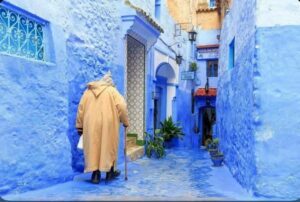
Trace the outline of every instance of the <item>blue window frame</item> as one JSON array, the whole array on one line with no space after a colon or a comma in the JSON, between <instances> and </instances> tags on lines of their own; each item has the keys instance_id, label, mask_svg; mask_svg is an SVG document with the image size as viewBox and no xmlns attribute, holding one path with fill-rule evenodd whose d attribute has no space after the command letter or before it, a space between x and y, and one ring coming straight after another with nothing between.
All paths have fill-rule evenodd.
<instances>
[{"instance_id":1,"label":"blue window frame","mask_svg":"<svg viewBox=\"0 0 300 202\"><path fill-rule=\"evenodd\" d=\"M0 52L4 53L41 61L45 61L45 55L44 32L44 24L36 21L22 14L4 6L0 4Z\"/></svg>"},{"instance_id":2,"label":"blue window frame","mask_svg":"<svg viewBox=\"0 0 300 202\"><path fill-rule=\"evenodd\" d=\"M161 1L159 0L155 0L155 18L158 20L160 20L161 8Z\"/></svg>"},{"instance_id":3,"label":"blue window frame","mask_svg":"<svg viewBox=\"0 0 300 202\"><path fill-rule=\"evenodd\" d=\"M211 8L216 7L216 0L210 0L210 6Z\"/></svg>"},{"instance_id":4,"label":"blue window frame","mask_svg":"<svg viewBox=\"0 0 300 202\"><path fill-rule=\"evenodd\" d=\"M234 68L235 58L235 38L234 38L229 45L229 58L228 69L230 69Z\"/></svg>"},{"instance_id":5,"label":"blue window frame","mask_svg":"<svg viewBox=\"0 0 300 202\"><path fill-rule=\"evenodd\" d=\"M218 77L218 60L208 60L207 63L207 77Z\"/></svg>"}]
</instances>

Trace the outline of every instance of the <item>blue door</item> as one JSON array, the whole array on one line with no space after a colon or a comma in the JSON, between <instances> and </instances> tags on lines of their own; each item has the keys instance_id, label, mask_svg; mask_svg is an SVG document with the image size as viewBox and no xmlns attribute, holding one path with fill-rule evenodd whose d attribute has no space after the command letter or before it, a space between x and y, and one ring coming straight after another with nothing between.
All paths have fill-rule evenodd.
<instances>
[{"instance_id":1,"label":"blue door","mask_svg":"<svg viewBox=\"0 0 300 202\"><path fill-rule=\"evenodd\" d=\"M156 129L160 128L161 114L161 109L162 105L161 102L162 104L161 97L162 89L160 87L156 87L156 93L154 103L154 129Z\"/></svg>"}]
</instances>

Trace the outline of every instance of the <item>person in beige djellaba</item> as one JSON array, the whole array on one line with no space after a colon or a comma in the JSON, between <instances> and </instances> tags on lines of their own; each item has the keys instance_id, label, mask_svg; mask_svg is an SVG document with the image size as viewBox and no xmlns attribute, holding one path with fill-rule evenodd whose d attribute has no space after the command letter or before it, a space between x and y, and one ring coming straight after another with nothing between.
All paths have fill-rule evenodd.
<instances>
[{"instance_id":1,"label":"person in beige djellaba","mask_svg":"<svg viewBox=\"0 0 300 202\"><path fill-rule=\"evenodd\" d=\"M85 167L84 172L92 172L91 182L95 184L99 184L101 177L101 172L106 172L106 182L111 180L120 175L120 171L116 169L116 164L118 152L119 138L119 132L120 122L123 123L124 127L128 127L129 125L127 106L125 100L115 87L109 71L101 80L88 83L87 87L81 99L78 107L76 123L76 127L79 133L83 135L83 148L85 163Z\"/></svg>"}]
</instances>

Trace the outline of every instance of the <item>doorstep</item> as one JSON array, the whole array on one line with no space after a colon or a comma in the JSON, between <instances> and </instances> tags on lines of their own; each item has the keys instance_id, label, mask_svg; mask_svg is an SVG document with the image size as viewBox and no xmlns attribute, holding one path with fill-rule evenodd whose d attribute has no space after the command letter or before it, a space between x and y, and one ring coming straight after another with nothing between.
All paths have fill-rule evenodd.
<instances>
[{"instance_id":1,"label":"doorstep","mask_svg":"<svg viewBox=\"0 0 300 202\"><path fill-rule=\"evenodd\" d=\"M143 146L134 145L136 146L131 146L127 148L127 160L130 161L134 161L144 156L145 152L145 147Z\"/></svg>"}]
</instances>

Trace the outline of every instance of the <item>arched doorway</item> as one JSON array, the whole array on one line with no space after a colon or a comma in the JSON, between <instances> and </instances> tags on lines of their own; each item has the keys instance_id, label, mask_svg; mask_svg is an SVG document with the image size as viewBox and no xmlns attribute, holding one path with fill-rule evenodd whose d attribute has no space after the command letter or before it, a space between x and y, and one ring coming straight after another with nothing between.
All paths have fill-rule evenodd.
<instances>
[{"instance_id":1,"label":"arched doorway","mask_svg":"<svg viewBox=\"0 0 300 202\"><path fill-rule=\"evenodd\" d=\"M131 121L128 130L129 133L138 135L139 139L143 139L143 135L145 130L145 112L144 108L145 104L145 61L146 58L145 53L145 45L141 42L135 38L129 35L127 35L127 84L126 94L127 98L129 119Z\"/></svg>"},{"instance_id":2,"label":"arched doorway","mask_svg":"<svg viewBox=\"0 0 300 202\"><path fill-rule=\"evenodd\" d=\"M156 129L160 127L160 122L166 119L167 117L172 116L172 109L174 104L174 98L176 95L176 85L174 84L176 77L175 72L171 65L168 63L161 63L156 70L155 79L156 77L155 83L155 87L154 108L154 129Z\"/></svg>"},{"instance_id":3,"label":"arched doorway","mask_svg":"<svg viewBox=\"0 0 300 202\"><path fill-rule=\"evenodd\" d=\"M207 139L212 139L213 133L213 125L215 124L216 118L216 111L215 107L209 104L206 105L206 106L199 108L199 125L201 125L201 136L202 138L198 141L200 141L200 145L204 146Z\"/></svg>"}]
</instances>

